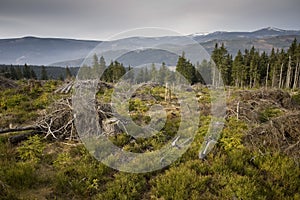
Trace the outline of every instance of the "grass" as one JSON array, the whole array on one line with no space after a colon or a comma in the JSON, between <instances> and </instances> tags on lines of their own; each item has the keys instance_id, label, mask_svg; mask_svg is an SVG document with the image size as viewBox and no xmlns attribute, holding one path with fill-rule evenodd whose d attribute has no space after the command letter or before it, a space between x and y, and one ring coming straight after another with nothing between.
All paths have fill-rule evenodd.
<instances>
[{"instance_id":1,"label":"grass","mask_svg":"<svg viewBox=\"0 0 300 200\"><path fill-rule=\"evenodd\" d=\"M221 137L213 150L207 156L205 160L200 160L198 156L199 150L209 127L211 115L200 115L200 124L195 139L188 150L184 155L169 166L154 172L142 174L132 174L119 172L106 166L94 158L85 148L82 144L73 142L66 143L55 141L47 141L41 137L35 136L26 141L14 146L8 142L8 135L0 135L0 199L233 199L300 199L300 184L298 180L300 176L300 170L293 158L279 152L273 152L269 148L269 154L262 155L258 150L251 151L243 142L243 137L249 127L247 122L231 117L227 117ZM37 116L27 117L32 113L37 113L40 109L44 109L52 102L48 100L51 93L55 88L52 82L32 93L17 95L17 91L30 91L25 88L0 92L7 98L1 98L1 105L6 105L8 110L1 109L1 119L5 119L9 116L13 116L22 123L28 123ZM133 152L142 152L149 151L150 146L154 150L160 149L166 142L172 140L177 132L180 121L180 112L170 109L167 115L167 120L164 128L153 137L145 139L141 138L131 142L130 136L123 134L110 138L114 143L125 150ZM148 109L152 102L134 98L131 102L130 112L146 115ZM268 120L281 114L280 110L275 107L268 107L260 112L261 122ZM164 89L159 87L153 90L137 91L147 93L152 92L156 98L156 104L164 100ZM209 92L205 88L198 93L202 98L199 104L208 104L210 100ZM105 90L96 95L101 100L109 100L112 90ZM168 107L169 103L165 102L164 106ZM297 100L297 93L293 98ZM234 94L229 98L235 98ZM2 123L7 125L9 121ZM13 99L7 100L10 96ZM34 103L30 104L31 99Z\"/></svg>"}]
</instances>

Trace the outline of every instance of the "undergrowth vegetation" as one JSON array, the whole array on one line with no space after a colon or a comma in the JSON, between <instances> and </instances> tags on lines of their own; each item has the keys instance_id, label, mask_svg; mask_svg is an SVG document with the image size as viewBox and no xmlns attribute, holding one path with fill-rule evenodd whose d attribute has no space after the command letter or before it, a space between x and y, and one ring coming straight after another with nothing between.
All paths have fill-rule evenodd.
<instances>
[{"instance_id":1,"label":"undergrowth vegetation","mask_svg":"<svg viewBox=\"0 0 300 200\"><path fill-rule=\"evenodd\" d=\"M117 171L106 166L94 158L80 142L70 142L49 141L40 136L33 136L17 145L9 144L7 135L0 135L0 199L166 199L300 199L300 177L299 158L293 158L279 151L267 151L251 150L243 141L243 137L250 127L247 121L240 120L233 116L227 117L224 128L217 144L203 161L198 158L199 149L209 128L211 116L204 113L199 120L200 124L195 138L187 152L181 157L169 166L158 171L140 174L132 174ZM19 83L26 86L16 89L11 89L0 92L1 114L1 127L6 127L10 123L28 123L36 117L34 113L47 107L51 102L57 82L45 82L42 87L28 89L25 83ZM140 152L158 149L166 142L174 138L180 122L180 115L174 111L173 115L168 112L168 118L163 129L154 136L148 139L139 139L133 142L127 134L119 134L110 138L115 144L127 151ZM129 108L132 113L147 116L148 105L156 102L146 103L136 98L131 100ZM281 114L277 108L269 107L259 113L261 123L266 121ZM206 89L202 89L197 93L200 105L207 106L210 98ZM108 101L113 90L109 89L98 94L97 97L102 100ZM151 92L156 96L156 101L163 101L163 89L157 88ZM149 119L139 117L143 124ZM296 102L299 97L295 93L294 99Z\"/></svg>"},{"instance_id":2,"label":"undergrowth vegetation","mask_svg":"<svg viewBox=\"0 0 300 200\"><path fill-rule=\"evenodd\" d=\"M17 82L20 87L3 90L0 91L0 127L7 127L10 125L15 126L33 121L39 116L38 112L41 110L48 108L46 107L57 97L53 93L60 81L35 82L25 81L26 80Z\"/></svg>"}]
</instances>

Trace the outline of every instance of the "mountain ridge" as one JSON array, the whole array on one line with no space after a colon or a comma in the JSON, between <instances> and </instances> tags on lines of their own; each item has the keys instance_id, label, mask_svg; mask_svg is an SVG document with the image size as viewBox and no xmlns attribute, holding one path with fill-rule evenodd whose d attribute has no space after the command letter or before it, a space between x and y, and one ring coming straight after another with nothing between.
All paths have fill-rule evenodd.
<instances>
[{"instance_id":1,"label":"mountain ridge","mask_svg":"<svg viewBox=\"0 0 300 200\"><path fill-rule=\"evenodd\" d=\"M25 63L37 65L52 65L54 64L60 66L79 66L84 58L98 45L104 41L91 40L70 39L66 38L46 38L31 36L26 36L21 38L16 38L0 39L0 64L23 64ZM249 32L243 31L216 31L211 33L186 35L199 43L210 53L211 53L215 43L224 43L230 53L234 55L239 49L243 51L246 48L253 46L257 47L261 51L265 51L269 52L273 48L287 48L295 37L300 41L300 30L286 30L273 27L267 27L261 29ZM138 37L131 37L113 41L105 41L107 44L115 44L120 43L125 45L138 44L153 45L166 44L173 40L176 40L184 38L184 36L176 36L146 37L140 36ZM116 54L112 49L110 52L106 52L107 55L112 55Z\"/></svg>"}]
</instances>

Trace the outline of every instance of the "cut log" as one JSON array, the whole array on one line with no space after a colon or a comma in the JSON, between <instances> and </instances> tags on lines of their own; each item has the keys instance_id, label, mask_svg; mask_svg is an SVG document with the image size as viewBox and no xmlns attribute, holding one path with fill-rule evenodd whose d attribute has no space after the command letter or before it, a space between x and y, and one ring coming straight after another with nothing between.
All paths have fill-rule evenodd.
<instances>
[{"instance_id":1,"label":"cut log","mask_svg":"<svg viewBox=\"0 0 300 200\"><path fill-rule=\"evenodd\" d=\"M38 131L33 131L31 132L18 135L15 135L8 138L8 141L12 144L17 144L23 141L28 139L30 137L35 135L42 134L42 132Z\"/></svg>"},{"instance_id":2,"label":"cut log","mask_svg":"<svg viewBox=\"0 0 300 200\"><path fill-rule=\"evenodd\" d=\"M10 133L14 132L18 132L30 130L36 130L39 128L35 126L30 126L28 127L21 127L9 129L4 129L0 130L0 134Z\"/></svg>"}]
</instances>

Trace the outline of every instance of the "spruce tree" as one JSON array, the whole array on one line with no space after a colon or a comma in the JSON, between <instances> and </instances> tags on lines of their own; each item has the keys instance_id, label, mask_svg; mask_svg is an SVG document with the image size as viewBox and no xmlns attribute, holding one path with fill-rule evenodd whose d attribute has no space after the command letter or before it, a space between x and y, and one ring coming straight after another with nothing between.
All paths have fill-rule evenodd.
<instances>
[{"instance_id":1,"label":"spruce tree","mask_svg":"<svg viewBox=\"0 0 300 200\"><path fill-rule=\"evenodd\" d=\"M100 59L99 63L99 67L98 76L102 75L100 76L102 76L106 68L106 64L105 60L103 56L101 56Z\"/></svg>"},{"instance_id":2,"label":"spruce tree","mask_svg":"<svg viewBox=\"0 0 300 200\"><path fill-rule=\"evenodd\" d=\"M17 80L18 79L17 74L15 67L11 66L10 68L9 77L10 78L14 80Z\"/></svg>"},{"instance_id":3,"label":"spruce tree","mask_svg":"<svg viewBox=\"0 0 300 200\"><path fill-rule=\"evenodd\" d=\"M223 43L222 44L220 48L219 47L217 43L216 43L211 57L213 61L214 61L219 72L217 72L219 73L214 75L217 77L214 77L217 82L218 82L217 85L221 82L221 78L222 79L225 85L229 85L231 81L232 62L232 58L230 54L228 52Z\"/></svg>"},{"instance_id":4,"label":"spruce tree","mask_svg":"<svg viewBox=\"0 0 300 200\"><path fill-rule=\"evenodd\" d=\"M65 75L66 73L66 79L71 79L72 75L70 70L68 66L66 66Z\"/></svg>"},{"instance_id":5,"label":"spruce tree","mask_svg":"<svg viewBox=\"0 0 300 200\"><path fill-rule=\"evenodd\" d=\"M144 72L144 81L146 82L150 81L151 78L150 75L148 68L149 67L145 67Z\"/></svg>"},{"instance_id":6,"label":"spruce tree","mask_svg":"<svg viewBox=\"0 0 300 200\"><path fill-rule=\"evenodd\" d=\"M151 81L156 82L157 80L157 72L156 67L154 63L152 63L150 71Z\"/></svg>"},{"instance_id":7,"label":"spruce tree","mask_svg":"<svg viewBox=\"0 0 300 200\"><path fill-rule=\"evenodd\" d=\"M196 78L195 68L185 57L183 52L182 56L179 56L176 67L176 71L182 75L188 82L192 84L196 83L197 79Z\"/></svg>"},{"instance_id":8,"label":"spruce tree","mask_svg":"<svg viewBox=\"0 0 300 200\"><path fill-rule=\"evenodd\" d=\"M233 85L235 85L235 87L243 87L245 79L244 75L245 73L245 67L244 63L243 56L240 50L239 50L233 62L232 75L233 81Z\"/></svg>"},{"instance_id":9,"label":"spruce tree","mask_svg":"<svg viewBox=\"0 0 300 200\"><path fill-rule=\"evenodd\" d=\"M103 56L100 57L100 61L95 53L93 56L92 71L91 78L96 79L96 78L100 79L100 78L103 74L105 70L106 66L105 60Z\"/></svg>"},{"instance_id":10,"label":"spruce tree","mask_svg":"<svg viewBox=\"0 0 300 200\"><path fill-rule=\"evenodd\" d=\"M112 82L114 83L118 81L126 72L126 70L124 66L120 63L116 61L115 62L111 62L111 63L105 71L104 70L103 76L103 80L108 82Z\"/></svg>"},{"instance_id":11,"label":"spruce tree","mask_svg":"<svg viewBox=\"0 0 300 200\"><path fill-rule=\"evenodd\" d=\"M138 72L136 78L136 83L140 83L144 82L144 74L145 76L144 72L144 68L140 68L139 70L138 68Z\"/></svg>"},{"instance_id":12,"label":"spruce tree","mask_svg":"<svg viewBox=\"0 0 300 200\"><path fill-rule=\"evenodd\" d=\"M35 79L36 81L37 77L37 76L34 70L32 69L30 69L30 77L31 79Z\"/></svg>"},{"instance_id":13,"label":"spruce tree","mask_svg":"<svg viewBox=\"0 0 300 200\"><path fill-rule=\"evenodd\" d=\"M17 79L20 80L24 78L21 68L22 67L16 67L16 69Z\"/></svg>"},{"instance_id":14,"label":"spruce tree","mask_svg":"<svg viewBox=\"0 0 300 200\"><path fill-rule=\"evenodd\" d=\"M23 68L23 77L26 79L30 79L31 78L31 74L30 67L25 63L25 64Z\"/></svg>"},{"instance_id":15,"label":"spruce tree","mask_svg":"<svg viewBox=\"0 0 300 200\"><path fill-rule=\"evenodd\" d=\"M41 80L48 80L48 76L45 66L42 66L41 75Z\"/></svg>"},{"instance_id":16,"label":"spruce tree","mask_svg":"<svg viewBox=\"0 0 300 200\"><path fill-rule=\"evenodd\" d=\"M209 62L205 59L200 63L202 64L197 63L196 67L198 72L200 73L200 78L203 79L203 83L206 84L212 84L212 67L211 62Z\"/></svg>"},{"instance_id":17,"label":"spruce tree","mask_svg":"<svg viewBox=\"0 0 300 200\"><path fill-rule=\"evenodd\" d=\"M162 84L164 83L166 75L167 68L164 62L163 62L161 67L160 68L158 72L157 78L159 83Z\"/></svg>"}]
</instances>

